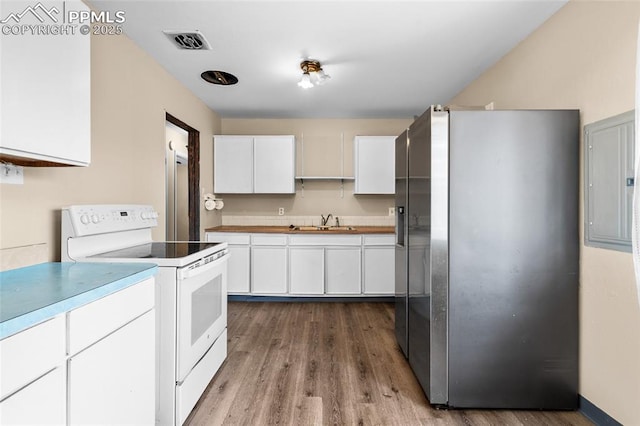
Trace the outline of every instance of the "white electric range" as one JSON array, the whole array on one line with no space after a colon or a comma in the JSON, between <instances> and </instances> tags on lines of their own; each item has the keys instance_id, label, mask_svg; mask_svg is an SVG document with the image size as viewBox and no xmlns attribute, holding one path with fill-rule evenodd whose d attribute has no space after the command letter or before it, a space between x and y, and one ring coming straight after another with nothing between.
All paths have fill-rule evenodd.
<instances>
[{"instance_id":1,"label":"white electric range","mask_svg":"<svg viewBox=\"0 0 640 426\"><path fill-rule=\"evenodd\" d=\"M227 267L228 251L226 243L194 242L153 242L151 236L152 227L157 226L158 213L150 205L77 205L62 209L61 243L62 261L91 262L138 262L155 263L159 266L156 279L156 424L181 426L226 357L227 297Z\"/></svg>"}]
</instances>

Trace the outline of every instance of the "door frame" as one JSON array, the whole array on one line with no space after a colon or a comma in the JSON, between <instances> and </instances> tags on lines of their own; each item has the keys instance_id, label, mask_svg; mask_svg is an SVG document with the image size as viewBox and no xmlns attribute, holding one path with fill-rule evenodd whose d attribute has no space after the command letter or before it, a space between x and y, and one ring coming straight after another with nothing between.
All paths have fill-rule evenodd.
<instances>
[{"instance_id":1,"label":"door frame","mask_svg":"<svg viewBox=\"0 0 640 426\"><path fill-rule=\"evenodd\" d=\"M189 241L200 241L200 221L199 192L200 170L199 166L200 156L200 132L177 118L166 112L165 120L185 130L188 134L188 207L189 229Z\"/></svg>"}]
</instances>

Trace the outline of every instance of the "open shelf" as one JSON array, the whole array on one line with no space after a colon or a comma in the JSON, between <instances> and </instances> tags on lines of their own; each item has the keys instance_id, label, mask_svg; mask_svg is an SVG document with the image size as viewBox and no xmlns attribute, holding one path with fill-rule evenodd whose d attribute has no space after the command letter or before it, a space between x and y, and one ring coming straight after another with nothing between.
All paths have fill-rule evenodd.
<instances>
[{"instance_id":1,"label":"open shelf","mask_svg":"<svg viewBox=\"0 0 640 426\"><path fill-rule=\"evenodd\" d=\"M334 176L296 176L295 179L298 180L304 181L305 180L352 180L356 179L354 177Z\"/></svg>"},{"instance_id":2,"label":"open shelf","mask_svg":"<svg viewBox=\"0 0 640 426\"><path fill-rule=\"evenodd\" d=\"M351 181L355 180L355 177L335 176L296 176L294 180L299 180L301 184L301 196L304 197L304 180L311 181L340 181L340 194L341 198L344 197L344 180Z\"/></svg>"}]
</instances>

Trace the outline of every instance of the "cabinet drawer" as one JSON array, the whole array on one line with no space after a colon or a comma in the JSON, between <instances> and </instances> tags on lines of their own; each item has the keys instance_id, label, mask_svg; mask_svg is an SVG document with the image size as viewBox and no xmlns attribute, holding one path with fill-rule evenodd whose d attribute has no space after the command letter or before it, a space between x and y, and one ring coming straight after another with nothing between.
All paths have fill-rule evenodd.
<instances>
[{"instance_id":1,"label":"cabinet drawer","mask_svg":"<svg viewBox=\"0 0 640 426\"><path fill-rule=\"evenodd\" d=\"M154 278L144 281L105 297L68 313L69 343L69 353L72 355L85 348L126 324L154 307Z\"/></svg>"},{"instance_id":2,"label":"cabinet drawer","mask_svg":"<svg viewBox=\"0 0 640 426\"><path fill-rule=\"evenodd\" d=\"M363 245L368 246L395 246L395 236L392 234L385 234L383 235L363 235Z\"/></svg>"},{"instance_id":3,"label":"cabinet drawer","mask_svg":"<svg viewBox=\"0 0 640 426\"><path fill-rule=\"evenodd\" d=\"M258 246L262 245L277 246L287 246L287 236L279 234L275 235L263 234L251 234L251 244Z\"/></svg>"},{"instance_id":4,"label":"cabinet drawer","mask_svg":"<svg viewBox=\"0 0 640 426\"><path fill-rule=\"evenodd\" d=\"M206 233L206 240L209 242L226 242L231 245L231 244L240 245L246 245L250 244L250 234L230 233L219 232L217 233Z\"/></svg>"},{"instance_id":5,"label":"cabinet drawer","mask_svg":"<svg viewBox=\"0 0 640 426\"><path fill-rule=\"evenodd\" d=\"M361 235L306 235L298 234L290 236L290 245L324 246L361 246Z\"/></svg>"},{"instance_id":6,"label":"cabinet drawer","mask_svg":"<svg viewBox=\"0 0 640 426\"><path fill-rule=\"evenodd\" d=\"M0 391L0 399L1 399L31 382L57 366L62 364L65 356L65 317L61 315L12 336L6 338L0 341Z\"/></svg>"},{"instance_id":7,"label":"cabinet drawer","mask_svg":"<svg viewBox=\"0 0 640 426\"><path fill-rule=\"evenodd\" d=\"M66 425L66 368L58 367L1 402L0 403L0 425Z\"/></svg>"}]
</instances>

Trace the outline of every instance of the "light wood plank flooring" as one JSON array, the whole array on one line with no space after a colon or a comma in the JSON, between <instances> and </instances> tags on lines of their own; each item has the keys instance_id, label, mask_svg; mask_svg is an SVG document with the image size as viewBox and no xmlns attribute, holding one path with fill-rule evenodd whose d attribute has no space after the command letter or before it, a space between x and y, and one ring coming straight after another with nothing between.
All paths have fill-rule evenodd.
<instances>
[{"instance_id":1,"label":"light wood plank flooring","mask_svg":"<svg viewBox=\"0 0 640 426\"><path fill-rule=\"evenodd\" d=\"M395 341L393 305L388 303L275 303L229 302L228 317L228 357L187 420L188 425L468 425L591 425L589 421L578 412L567 412L460 410L438 410L431 408Z\"/></svg>"}]
</instances>

